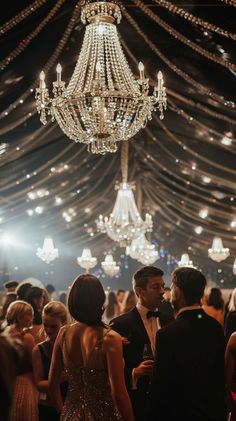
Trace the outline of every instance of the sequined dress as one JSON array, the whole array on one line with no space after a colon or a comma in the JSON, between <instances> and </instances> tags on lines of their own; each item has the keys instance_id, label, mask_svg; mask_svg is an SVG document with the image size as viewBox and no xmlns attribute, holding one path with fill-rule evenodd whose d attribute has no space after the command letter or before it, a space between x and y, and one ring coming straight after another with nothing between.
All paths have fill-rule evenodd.
<instances>
[{"instance_id":1,"label":"sequined dress","mask_svg":"<svg viewBox=\"0 0 236 421\"><path fill-rule=\"evenodd\" d=\"M123 418L120 416L113 402L108 377L108 373L106 367L101 368L97 368L102 363L102 346L104 337L110 329L105 329L98 341L92 353L91 352L89 363L87 367L77 367L68 363L68 357L65 339L66 331L62 343L62 350L65 369L68 375L69 388L63 409L61 414L60 421L122 421ZM92 368L92 363L93 363L96 368Z\"/></svg>"}]
</instances>

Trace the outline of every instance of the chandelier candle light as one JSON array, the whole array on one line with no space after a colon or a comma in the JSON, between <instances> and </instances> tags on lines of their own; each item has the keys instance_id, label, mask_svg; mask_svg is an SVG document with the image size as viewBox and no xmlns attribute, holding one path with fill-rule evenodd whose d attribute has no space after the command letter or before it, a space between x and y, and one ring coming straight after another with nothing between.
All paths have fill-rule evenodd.
<instances>
[{"instance_id":1,"label":"chandelier candle light","mask_svg":"<svg viewBox=\"0 0 236 421\"><path fill-rule=\"evenodd\" d=\"M159 70L157 77L157 86L154 86L152 94L149 94L149 81L145 76L143 63L139 62L139 79L134 78L121 46L115 22L119 23L121 19L121 12L119 6L113 2L89 2L82 8L81 21L87 25L82 46L74 72L67 87L61 77L62 69L59 63L56 69L57 79L53 84L53 98L50 98L45 82L45 75L43 70L40 74L40 84L36 91L36 101L37 109L40 115L40 119L43 124L47 124L47 115L51 115L52 120L56 120L62 131L72 140L89 145L87 149L93 153L115 152L117 148L116 141L127 140L135 135L138 131L146 126L148 120L152 119L152 112L157 108L160 112L160 119L165 118L163 113L167 105L166 92L162 74Z\"/></svg>"},{"instance_id":2,"label":"chandelier candle light","mask_svg":"<svg viewBox=\"0 0 236 421\"><path fill-rule=\"evenodd\" d=\"M54 260L59 257L58 249L56 248L54 248L53 239L49 237L47 237L44 239L43 248L38 248L36 254L41 260L48 264L52 262Z\"/></svg>"},{"instance_id":3,"label":"chandelier candle light","mask_svg":"<svg viewBox=\"0 0 236 421\"><path fill-rule=\"evenodd\" d=\"M223 246L222 239L219 237L214 237L212 245L212 248L208 249L208 256L213 260L217 262L220 262L226 259L230 254L229 248L224 248Z\"/></svg>"},{"instance_id":4,"label":"chandelier candle light","mask_svg":"<svg viewBox=\"0 0 236 421\"><path fill-rule=\"evenodd\" d=\"M77 260L78 265L85 269L88 274L89 270L96 266L97 262L97 258L96 257L92 257L91 250L88 248L85 249L84 248L81 257L78 257Z\"/></svg>"},{"instance_id":5,"label":"chandelier candle light","mask_svg":"<svg viewBox=\"0 0 236 421\"><path fill-rule=\"evenodd\" d=\"M118 265L116 265L116 260L115 262L111 253L110 253L105 256L105 260L102 262L101 263L102 268L106 274L110 276L111 277L113 277L118 274L120 269Z\"/></svg>"},{"instance_id":6,"label":"chandelier candle light","mask_svg":"<svg viewBox=\"0 0 236 421\"><path fill-rule=\"evenodd\" d=\"M101 214L96 222L98 231L105 233L113 240L120 243L120 246L126 246L130 244L132 240L138 237L143 233L148 231L152 231L153 224L151 215L147 213L144 222L140 215L137 208L133 192L134 187L129 183L127 182L128 174L128 142L122 142L121 155L121 163L122 181L118 186L118 191L116 201L112 212L109 217L104 218Z\"/></svg>"}]
</instances>

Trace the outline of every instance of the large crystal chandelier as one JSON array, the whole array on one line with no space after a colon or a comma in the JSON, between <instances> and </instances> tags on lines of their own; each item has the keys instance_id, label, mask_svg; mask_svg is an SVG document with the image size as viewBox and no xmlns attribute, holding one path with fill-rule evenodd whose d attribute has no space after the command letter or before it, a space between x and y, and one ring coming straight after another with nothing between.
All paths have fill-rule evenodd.
<instances>
[{"instance_id":1,"label":"large crystal chandelier","mask_svg":"<svg viewBox=\"0 0 236 421\"><path fill-rule=\"evenodd\" d=\"M116 265L116 261L114 261L113 257L114 256L110 253L105 256L105 260L101 262L101 265L105 273L111 277L112 277L118 274L120 269L118 265Z\"/></svg>"},{"instance_id":2,"label":"large crystal chandelier","mask_svg":"<svg viewBox=\"0 0 236 421\"><path fill-rule=\"evenodd\" d=\"M181 259L178 263L178 267L185 267L194 268L193 262L189 259L189 255L186 253L185 253L181 255Z\"/></svg>"},{"instance_id":3,"label":"large crystal chandelier","mask_svg":"<svg viewBox=\"0 0 236 421\"><path fill-rule=\"evenodd\" d=\"M230 254L229 248L224 248L223 246L222 239L219 237L214 237L213 241L212 246L209 250L208 248L208 256L213 260L217 262L220 262L226 259Z\"/></svg>"},{"instance_id":4,"label":"large crystal chandelier","mask_svg":"<svg viewBox=\"0 0 236 421\"><path fill-rule=\"evenodd\" d=\"M81 19L83 23L87 25L82 46L74 72L67 87L61 78L61 64L56 65L57 79L53 84L53 98L50 98L45 81L45 72L40 72L40 86L36 90L36 102L41 122L46 125L48 115L55 119L63 132L71 139L77 142L88 144L88 150L94 153L116 152L117 148L116 141L127 140L135 135L140 129L144 127L151 118L152 112L157 108L160 112L160 119L164 117L163 112L166 108L166 92L161 71L157 73L157 86L153 87L153 92L149 95L149 81L144 74L144 64L139 63L139 76L137 80L132 73L122 49L115 24L121 21L121 12L118 5L112 2L98 1L89 3L82 8Z\"/></svg>"},{"instance_id":5,"label":"large crystal chandelier","mask_svg":"<svg viewBox=\"0 0 236 421\"><path fill-rule=\"evenodd\" d=\"M78 265L85 269L87 273L88 272L90 268L91 269L96 266L97 262L97 258L96 257L92 257L91 250L89 248L83 249L81 257L78 257L77 260Z\"/></svg>"},{"instance_id":6,"label":"large crystal chandelier","mask_svg":"<svg viewBox=\"0 0 236 421\"><path fill-rule=\"evenodd\" d=\"M144 234L140 234L142 235L136 239L132 241L131 245L126 247L126 255L128 255L134 259L138 260L138 261L147 266L152 265L155 261L159 259L159 254L157 250L155 249L155 245L151 244L146 238Z\"/></svg>"},{"instance_id":7,"label":"large crystal chandelier","mask_svg":"<svg viewBox=\"0 0 236 421\"><path fill-rule=\"evenodd\" d=\"M118 191L116 201L112 212L109 217L104 218L101 214L96 222L98 231L105 233L113 240L120 243L120 246L125 246L131 243L131 241L147 231L152 231L153 224L151 215L147 213L144 220L141 218L136 205L133 191L134 187L127 182L128 174L128 141L122 142L121 155L121 161L122 181L118 186Z\"/></svg>"},{"instance_id":8,"label":"large crystal chandelier","mask_svg":"<svg viewBox=\"0 0 236 421\"><path fill-rule=\"evenodd\" d=\"M38 248L36 254L41 260L48 264L52 262L54 260L59 257L58 249L56 248L54 248L53 239L49 237L46 237L44 240L43 246L42 248Z\"/></svg>"}]
</instances>

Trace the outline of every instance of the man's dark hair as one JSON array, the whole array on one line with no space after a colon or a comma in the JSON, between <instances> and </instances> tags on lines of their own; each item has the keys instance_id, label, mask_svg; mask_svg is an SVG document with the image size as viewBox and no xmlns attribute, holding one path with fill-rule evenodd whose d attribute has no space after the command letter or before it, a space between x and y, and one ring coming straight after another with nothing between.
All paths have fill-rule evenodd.
<instances>
[{"instance_id":1,"label":"man's dark hair","mask_svg":"<svg viewBox=\"0 0 236 421\"><path fill-rule=\"evenodd\" d=\"M182 267L177 269L173 272L173 281L181 290L183 292L186 303L189 306L194 304L199 303L204 293L204 290L206 286L206 279L204 275L198 270L193 268Z\"/></svg>"},{"instance_id":2,"label":"man's dark hair","mask_svg":"<svg viewBox=\"0 0 236 421\"><path fill-rule=\"evenodd\" d=\"M123 289L118 289L116 294L117 296L121 293L125 293L125 290Z\"/></svg>"},{"instance_id":3,"label":"man's dark hair","mask_svg":"<svg viewBox=\"0 0 236 421\"><path fill-rule=\"evenodd\" d=\"M144 289L147 287L148 279L151 277L158 277L163 276L164 272L160 269L153 266L145 266L137 271L133 276L133 288L139 287L143 289Z\"/></svg>"},{"instance_id":4,"label":"man's dark hair","mask_svg":"<svg viewBox=\"0 0 236 421\"><path fill-rule=\"evenodd\" d=\"M15 288L19 285L19 282L17 281L9 281L5 283L4 282L4 286L6 289Z\"/></svg>"},{"instance_id":5,"label":"man's dark hair","mask_svg":"<svg viewBox=\"0 0 236 421\"><path fill-rule=\"evenodd\" d=\"M206 298L207 304L209 306L211 306L215 308L216 309L224 309L224 299L223 299L221 290L219 288L213 287L215 288L211 288Z\"/></svg>"}]
</instances>

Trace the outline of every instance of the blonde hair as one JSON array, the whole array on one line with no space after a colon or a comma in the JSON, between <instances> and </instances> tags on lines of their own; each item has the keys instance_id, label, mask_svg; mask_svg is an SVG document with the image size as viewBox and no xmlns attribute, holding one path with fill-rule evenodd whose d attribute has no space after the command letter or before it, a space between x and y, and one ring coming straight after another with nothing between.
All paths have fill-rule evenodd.
<instances>
[{"instance_id":1,"label":"blonde hair","mask_svg":"<svg viewBox=\"0 0 236 421\"><path fill-rule=\"evenodd\" d=\"M236 311L236 288L234 289L233 289L231 297L229 302L228 309L231 312Z\"/></svg>"},{"instance_id":2,"label":"blonde hair","mask_svg":"<svg viewBox=\"0 0 236 421\"><path fill-rule=\"evenodd\" d=\"M33 308L29 303L21 300L16 300L10 304L7 310L6 317L6 318L8 325L13 325L13 324L17 325L18 324L18 320L17 320L19 316L23 316L27 313L31 312L33 316L34 313Z\"/></svg>"},{"instance_id":3,"label":"blonde hair","mask_svg":"<svg viewBox=\"0 0 236 421\"><path fill-rule=\"evenodd\" d=\"M65 305L62 303L58 301L52 301L50 302L44 306L42 315L47 315L59 319L63 325L67 324L68 322L68 311Z\"/></svg>"}]
</instances>

